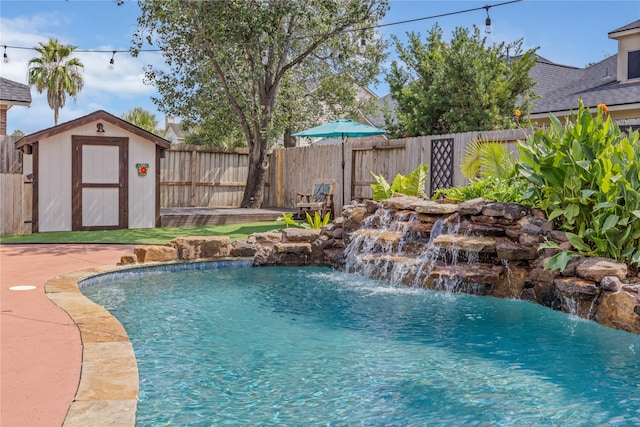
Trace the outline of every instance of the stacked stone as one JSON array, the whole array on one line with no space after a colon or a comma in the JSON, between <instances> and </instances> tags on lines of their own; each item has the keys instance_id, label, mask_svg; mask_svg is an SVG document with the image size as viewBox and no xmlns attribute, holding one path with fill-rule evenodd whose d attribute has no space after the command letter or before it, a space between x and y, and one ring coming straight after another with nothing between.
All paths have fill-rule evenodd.
<instances>
[{"instance_id":1,"label":"stacked stone","mask_svg":"<svg viewBox=\"0 0 640 427\"><path fill-rule=\"evenodd\" d=\"M554 229L552 224L539 209L530 209L514 203L496 203L479 198L461 203L428 200L403 196L379 202L368 201L345 206L341 217L321 229L286 228L281 232L251 234L248 239L232 243L228 237L213 236L207 237L195 236L177 238L165 246L136 246L133 255L122 256L121 264L212 259L233 257L252 258L254 266L301 266L306 265L327 266L337 269L345 268L345 249L355 232L361 229L365 220L381 209L386 209L397 218L411 216L416 219L405 224L415 236L429 237L435 223L440 219L457 226L457 235L443 234L433 238L433 243L441 250L473 254L478 261L454 269L446 265L437 265L422 286L431 287L438 279L455 277L459 281L473 285L463 289L469 292L507 298L519 298L590 319L614 328L640 333L640 278L631 276L626 265L602 258L574 257L563 272L546 270L545 265L558 250L538 248L546 239L555 242L563 249L572 249L564 234Z\"/></svg>"}]
</instances>

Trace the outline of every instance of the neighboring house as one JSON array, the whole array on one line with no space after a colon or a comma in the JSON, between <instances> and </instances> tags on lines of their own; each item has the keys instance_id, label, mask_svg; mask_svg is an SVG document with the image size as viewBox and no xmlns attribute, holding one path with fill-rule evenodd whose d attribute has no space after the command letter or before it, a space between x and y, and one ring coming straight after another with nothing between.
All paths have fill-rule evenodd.
<instances>
[{"instance_id":1,"label":"neighboring house","mask_svg":"<svg viewBox=\"0 0 640 427\"><path fill-rule=\"evenodd\" d=\"M298 138L297 146L320 145L326 145L339 144L343 142L341 138L322 138L318 139L314 138L313 139L307 138ZM373 101L376 103L376 109L378 109L380 98L371 90L369 88L358 85L356 97L360 101L366 102ZM377 120L375 115L370 114L366 115L361 112L363 111L358 111L358 117L354 118L354 120L360 123L375 127L379 127L380 120ZM379 135L381 136L367 137L369 139L387 140L385 136ZM333 120L326 117L325 122Z\"/></svg>"},{"instance_id":2,"label":"neighboring house","mask_svg":"<svg viewBox=\"0 0 640 427\"><path fill-rule=\"evenodd\" d=\"M17 105L30 107L32 99L29 86L25 84L20 83L0 77L0 136L7 135L7 112L12 106Z\"/></svg>"},{"instance_id":3,"label":"neighboring house","mask_svg":"<svg viewBox=\"0 0 640 427\"><path fill-rule=\"evenodd\" d=\"M595 110L598 104L605 104L612 119L619 120L640 118L640 19L608 33L608 37L618 41L618 53L585 68L578 68L555 64L539 56L530 74L537 83L534 90L541 98L534 101L534 105L529 118L541 125L549 123L549 114L559 117L565 117L576 111L581 99L586 107Z\"/></svg>"},{"instance_id":4,"label":"neighboring house","mask_svg":"<svg viewBox=\"0 0 640 427\"><path fill-rule=\"evenodd\" d=\"M173 144L183 144L186 134L183 130L180 123L175 123L175 120L173 116L166 116L165 121L165 130L162 136L162 138L169 141Z\"/></svg>"}]
</instances>

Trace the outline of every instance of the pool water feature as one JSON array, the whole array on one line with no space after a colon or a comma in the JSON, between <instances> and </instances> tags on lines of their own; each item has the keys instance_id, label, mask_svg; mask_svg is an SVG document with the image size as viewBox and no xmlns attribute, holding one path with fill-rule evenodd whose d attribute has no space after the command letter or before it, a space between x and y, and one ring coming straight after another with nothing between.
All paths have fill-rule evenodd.
<instances>
[{"instance_id":1,"label":"pool water feature","mask_svg":"<svg viewBox=\"0 0 640 427\"><path fill-rule=\"evenodd\" d=\"M135 275L84 287L83 293L112 312L124 324L135 350L141 377L137 424L141 426L264 425L369 425L374 426L441 425L494 425L515 426L546 425L578 426L609 425L640 425L640 336L615 330L526 302L441 292L384 283L324 268L245 267Z\"/></svg>"}]
</instances>

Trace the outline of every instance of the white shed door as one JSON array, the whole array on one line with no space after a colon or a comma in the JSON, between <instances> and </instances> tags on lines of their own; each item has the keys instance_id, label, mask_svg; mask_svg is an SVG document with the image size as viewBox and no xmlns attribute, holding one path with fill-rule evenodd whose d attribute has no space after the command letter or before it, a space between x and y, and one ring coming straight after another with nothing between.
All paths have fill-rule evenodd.
<instances>
[{"instance_id":1,"label":"white shed door","mask_svg":"<svg viewBox=\"0 0 640 427\"><path fill-rule=\"evenodd\" d=\"M73 214L72 226L73 230L94 230L127 228L128 216L127 203L128 199L127 166L128 138L91 137L72 136L73 156L73 172L72 176L73 186Z\"/></svg>"}]
</instances>

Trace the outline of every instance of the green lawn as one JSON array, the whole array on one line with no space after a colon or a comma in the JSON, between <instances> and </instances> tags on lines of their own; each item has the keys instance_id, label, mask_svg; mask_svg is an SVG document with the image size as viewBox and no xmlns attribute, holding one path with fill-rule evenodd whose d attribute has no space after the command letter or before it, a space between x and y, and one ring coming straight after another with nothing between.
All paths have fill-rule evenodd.
<instances>
[{"instance_id":1,"label":"green lawn","mask_svg":"<svg viewBox=\"0 0 640 427\"><path fill-rule=\"evenodd\" d=\"M246 239L250 234L260 232L280 231L287 226L283 221L274 221L272 222L262 222L208 226L198 226L175 228L129 229L98 231L43 232L32 234L0 236L0 244L54 243L91 243L114 244L166 244L176 237L191 236L229 236L232 241Z\"/></svg>"}]
</instances>

